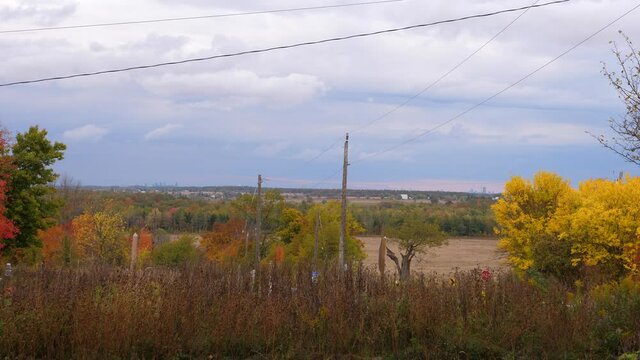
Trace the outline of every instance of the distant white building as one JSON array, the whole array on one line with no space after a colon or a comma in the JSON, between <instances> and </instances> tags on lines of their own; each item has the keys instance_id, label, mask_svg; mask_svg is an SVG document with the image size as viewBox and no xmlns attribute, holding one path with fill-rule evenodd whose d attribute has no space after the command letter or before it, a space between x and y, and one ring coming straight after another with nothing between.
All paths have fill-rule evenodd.
<instances>
[{"instance_id":1,"label":"distant white building","mask_svg":"<svg viewBox=\"0 0 640 360\"><path fill-rule=\"evenodd\" d=\"M402 200L409 200L409 198L408 194L402 194L400 195L401 199Z\"/></svg>"}]
</instances>

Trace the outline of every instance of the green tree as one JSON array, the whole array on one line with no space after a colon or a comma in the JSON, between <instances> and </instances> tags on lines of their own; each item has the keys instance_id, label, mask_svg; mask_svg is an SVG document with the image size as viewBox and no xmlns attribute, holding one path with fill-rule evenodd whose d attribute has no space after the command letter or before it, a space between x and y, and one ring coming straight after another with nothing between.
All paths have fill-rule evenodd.
<instances>
[{"instance_id":1,"label":"green tree","mask_svg":"<svg viewBox=\"0 0 640 360\"><path fill-rule=\"evenodd\" d=\"M195 247L196 239L192 236L184 235L174 242L169 242L153 249L151 253L151 260L156 265L175 267L190 263L195 262L201 259L203 254Z\"/></svg>"},{"instance_id":2,"label":"green tree","mask_svg":"<svg viewBox=\"0 0 640 360\"><path fill-rule=\"evenodd\" d=\"M162 215L161 211L157 208L153 208L147 215L145 220L145 224L147 228L151 230L152 232L159 228L162 220Z\"/></svg>"},{"instance_id":3,"label":"green tree","mask_svg":"<svg viewBox=\"0 0 640 360\"><path fill-rule=\"evenodd\" d=\"M286 205L283 197L278 190L268 190L264 192L262 199L262 208L261 212L262 218L262 230L263 236L262 243L269 236L273 234L280 226L282 212ZM241 195L231 203L231 207L236 216L244 219L250 223L254 221L256 217L256 211L257 203L255 195L246 193Z\"/></svg>"},{"instance_id":4,"label":"green tree","mask_svg":"<svg viewBox=\"0 0 640 360\"><path fill-rule=\"evenodd\" d=\"M337 258L338 253L340 230L340 203L336 201L331 201L324 204L318 204L311 207L305 216L303 221L297 222L301 227L286 248L286 253L289 259L296 261L304 259L312 259L314 254L315 240L315 230L316 222L319 216L318 257L321 260L328 260ZM363 228L350 212L347 213L347 232L345 240L345 258L349 261L363 260L365 256L362 249L363 245L361 241L356 238L355 235L364 232Z\"/></svg>"},{"instance_id":5,"label":"green tree","mask_svg":"<svg viewBox=\"0 0 640 360\"><path fill-rule=\"evenodd\" d=\"M44 230L53 224L53 219L61 205L60 201L54 198L55 189L52 184L58 176L51 167L57 160L63 159L63 153L66 148L64 144L57 142L52 144L47 138L47 131L34 126L26 132L17 135L15 143L12 148L12 155L14 167L11 176L8 195L7 209L6 214L20 230L15 238L7 241L3 251L15 257L17 249L41 248L42 244L37 235L38 230Z\"/></svg>"},{"instance_id":6,"label":"green tree","mask_svg":"<svg viewBox=\"0 0 640 360\"><path fill-rule=\"evenodd\" d=\"M412 208L405 211L391 221L384 231L384 236L397 243L400 250L400 260L392 250L387 247L387 255L396 265L400 278L406 281L410 276L411 261L419 253L425 252L428 248L443 245L446 241L444 234L436 223L427 221L425 213L418 208Z\"/></svg>"}]
</instances>

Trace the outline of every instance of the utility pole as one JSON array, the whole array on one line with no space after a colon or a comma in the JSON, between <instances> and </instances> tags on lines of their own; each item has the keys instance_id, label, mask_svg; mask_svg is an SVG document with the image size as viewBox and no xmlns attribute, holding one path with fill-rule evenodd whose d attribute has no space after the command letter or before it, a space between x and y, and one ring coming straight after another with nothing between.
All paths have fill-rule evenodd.
<instances>
[{"instance_id":1,"label":"utility pole","mask_svg":"<svg viewBox=\"0 0 640 360\"><path fill-rule=\"evenodd\" d=\"M245 240L244 244L245 246L245 250L244 257L246 261L248 255L249 237L250 232L246 224L244 229L245 235ZM248 224L248 219L247 222Z\"/></svg>"},{"instance_id":2,"label":"utility pole","mask_svg":"<svg viewBox=\"0 0 640 360\"><path fill-rule=\"evenodd\" d=\"M348 149L349 135L347 132L344 145L343 175L342 182L341 205L341 217L339 247L339 265L341 272L344 268L345 260L344 248L345 246L346 230L347 202L347 180L348 158Z\"/></svg>"},{"instance_id":3,"label":"utility pole","mask_svg":"<svg viewBox=\"0 0 640 360\"><path fill-rule=\"evenodd\" d=\"M319 240L319 231L320 217L320 213L318 210L315 223L315 231L314 244L313 261L313 265L314 269L312 270L316 271L317 269L318 252Z\"/></svg>"},{"instance_id":4,"label":"utility pole","mask_svg":"<svg viewBox=\"0 0 640 360\"><path fill-rule=\"evenodd\" d=\"M261 228L261 216L262 200L261 193L262 179L261 175L258 175L257 196L256 219L256 226L255 249L255 270L258 271L260 260L260 244L262 235Z\"/></svg>"},{"instance_id":5,"label":"utility pole","mask_svg":"<svg viewBox=\"0 0 640 360\"><path fill-rule=\"evenodd\" d=\"M132 237L131 259L130 266L130 271L132 271L135 269L138 253L138 251L139 237L137 233L134 233Z\"/></svg>"}]
</instances>

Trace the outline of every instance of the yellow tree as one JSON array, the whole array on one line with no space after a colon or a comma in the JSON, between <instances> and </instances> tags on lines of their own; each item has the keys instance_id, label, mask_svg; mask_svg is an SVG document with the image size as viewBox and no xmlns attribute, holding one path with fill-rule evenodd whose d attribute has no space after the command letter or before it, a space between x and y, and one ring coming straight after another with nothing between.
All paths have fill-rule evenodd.
<instances>
[{"instance_id":1,"label":"yellow tree","mask_svg":"<svg viewBox=\"0 0 640 360\"><path fill-rule=\"evenodd\" d=\"M599 266L601 273L609 274L615 277L620 276L627 272L638 272L638 253L640 241L640 178L627 178L618 182L600 179L583 182L579 187L580 201L580 206L573 215L570 228L566 233L572 241L573 265Z\"/></svg>"},{"instance_id":2,"label":"yellow tree","mask_svg":"<svg viewBox=\"0 0 640 360\"><path fill-rule=\"evenodd\" d=\"M495 232L500 237L499 247L508 253L508 260L516 269L524 271L533 270L563 278L576 273L571 263L571 243L563 234L563 230L567 228L570 217L577 204L576 194L567 181L555 174L547 172L539 172L534 177L532 182L519 177L514 177L505 184L505 190L502 197L492 208L495 214L497 225Z\"/></svg>"},{"instance_id":3,"label":"yellow tree","mask_svg":"<svg viewBox=\"0 0 640 360\"><path fill-rule=\"evenodd\" d=\"M80 256L87 260L92 261L104 262L114 264L120 264L124 262L127 246L125 232L125 223L122 217L118 214L110 212L97 212L95 213L85 213L73 219L72 223L74 236L79 250Z\"/></svg>"},{"instance_id":4,"label":"yellow tree","mask_svg":"<svg viewBox=\"0 0 640 360\"><path fill-rule=\"evenodd\" d=\"M282 212L280 219L280 226L275 233L277 240L282 242L285 244L289 244L297 236L301 233L307 224L304 214L300 210L293 208L284 208Z\"/></svg>"},{"instance_id":5,"label":"yellow tree","mask_svg":"<svg viewBox=\"0 0 640 360\"><path fill-rule=\"evenodd\" d=\"M504 195L493 207L498 226L496 232L500 238L500 247L508 253L511 264L518 270L534 270L566 279L576 276L580 270L595 269L601 278L616 278L640 271L640 178L628 178L618 181L599 179L589 180L581 183L577 191L571 188L567 182L557 175L542 172L535 175L532 183L516 176L506 184Z\"/></svg>"}]
</instances>

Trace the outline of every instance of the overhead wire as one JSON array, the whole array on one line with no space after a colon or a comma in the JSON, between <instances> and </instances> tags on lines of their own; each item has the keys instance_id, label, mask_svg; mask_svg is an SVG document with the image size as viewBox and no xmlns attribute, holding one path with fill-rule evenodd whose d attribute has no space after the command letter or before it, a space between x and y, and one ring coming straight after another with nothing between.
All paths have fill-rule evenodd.
<instances>
[{"instance_id":1,"label":"overhead wire","mask_svg":"<svg viewBox=\"0 0 640 360\"><path fill-rule=\"evenodd\" d=\"M337 175L342 171L342 169L338 169L337 171L317 182L311 185L310 188L315 188L321 185L329 182L329 180L330 180Z\"/></svg>"},{"instance_id":2,"label":"overhead wire","mask_svg":"<svg viewBox=\"0 0 640 360\"><path fill-rule=\"evenodd\" d=\"M434 81L414 95L408 98L400 104L371 121L352 131L349 133L357 133L392 114L410 103L438 84L448 76L467 62L492 42L503 33L525 14L532 8L527 8L516 17L493 36L474 51ZM537 0L533 2L532 6L537 4L540 0Z\"/></svg>"},{"instance_id":3,"label":"overhead wire","mask_svg":"<svg viewBox=\"0 0 640 360\"><path fill-rule=\"evenodd\" d=\"M326 153L331 150L344 139L343 138L341 135L341 137L336 139L333 143L323 150L320 153L309 159L304 162L304 165L306 165L316 160Z\"/></svg>"},{"instance_id":4,"label":"overhead wire","mask_svg":"<svg viewBox=\"0 0 640 360\"><path fill-rule=\"evenodd\" d=\"M106 27L141 24L195 20L206 19L245 16L250 15L271 14L278 13L297 12L315 10L340 8L401 2L407 0L383 0L379 1L372 1L353 3L305 7L256 11L206 15L182 17L166 18L142 20L126 21L101 23L60 26L33 28L0 30L0 34L10 34L30 32L36 32L85 28Z\"/></svg>"},{"instance_id":5,"label":"overhead wire","mask_svg":"<svg viewBox=\"0 0 640 360\"><path fill-rule=\"evenodd\" d=\"M532 8L527 8L516 17L493 36L474 51L438 78L425 87L417 93L407 98L401 103L365 124L349 132L351 134L357 133L385 118L406 106L413 101L438 84L448 76L467 62L503 33L525 14ZM321 152L305 162L305 164L313 162L334 148L338 144L339 144L342 137L340 137L329 146L321 151ZM540 0L537 0L532 3L532 6L537 4Z\"/></svg>"},{"instance_id":6,"label":"overhead wire","mask_svg":"<svg viewBox=\"0 0 640 360\"><path fill-rule=\"evenodd\" d=\"M555 57L506 87L481 101L473 105L445 121L431 128L422 131L404 141L382 150L365 156L350 163L352 164L357 163L387 153L417 140L425 136L462 117L472 111L485 104L518 85L547 67L577 48L593 38L619 21L640 7L639 3L622 14L582 40L561 53Z\"/></svg>"},{"instance_id":7,"label":"overhead wire","mask_svg":"<svg viewBox=\"0 0 640 360\"><path fill-rule=\"evenodd\" d=\"M540 4L500 10L487 13L471 15L457 18L438 21L376 31L311 41L252 50L202 57L144 65L133 66L121 68L80 73L27 80L17 81L0 84L0 87L5 87L77 78L132 71L197 62L240 56L244 55L262 53L305 46L315 45L346 40L373 36L433 26L443 24L493 16L501 14L519 11L531 8L537 8L567 2L571 0L558 0Z\"/></svg>"}]
</instances>

